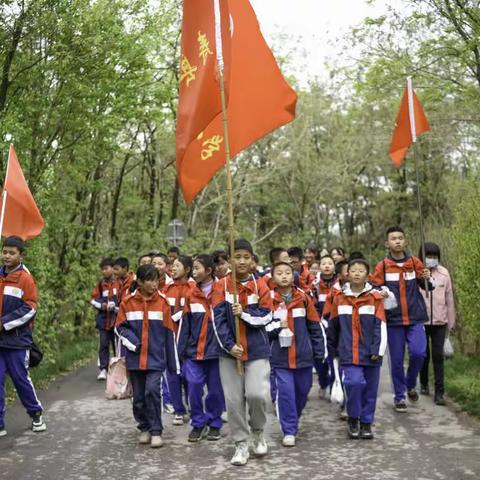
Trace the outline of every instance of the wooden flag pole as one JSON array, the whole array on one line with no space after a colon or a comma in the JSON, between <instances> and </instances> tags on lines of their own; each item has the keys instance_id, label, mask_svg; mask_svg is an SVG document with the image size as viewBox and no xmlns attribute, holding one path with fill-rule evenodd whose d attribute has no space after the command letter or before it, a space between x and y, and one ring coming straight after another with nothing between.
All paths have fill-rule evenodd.
<instances>
[{"instance_id":1,"label":"wooden flag pole","mask_svg":"<svg viewBox=\"0 0 480 480\"><path fill-rule=\"evenodd\" d=\"M234 220L233 195L233 184L231 168L231 163L229 139L228 118L226 100L224 74L224 66L222 40L220 4L219 0L214 0L216 52L220 87L223 126L226 161L227 214L228 218L229 248L231 258L234 253L234 243L235 239ZM233 288L233 303L238 303L238 294L235 268L231 267L231 271ZM237 345L241 345L240 334L240 318L236 314L235 319L235 341ZM237 372L241 377L244 373L244 368L242 360L237 358L236 360Z\"/></svg>"}]
</instances>

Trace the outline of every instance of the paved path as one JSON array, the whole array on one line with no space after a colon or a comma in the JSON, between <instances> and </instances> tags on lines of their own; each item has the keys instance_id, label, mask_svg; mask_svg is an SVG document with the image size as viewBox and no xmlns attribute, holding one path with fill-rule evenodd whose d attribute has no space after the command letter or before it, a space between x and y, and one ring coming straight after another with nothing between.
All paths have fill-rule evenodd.
<instances>
[{"instance_id":1,"label":"paved path","mask_svg":"<svg viewBox=\"0 0 480 480\"><path fill-rule=\"evenodd\" d=\"M229 464L232 448L226 437L217 442L203 441L199 444L189 444L186 439L190 429L188 425L177 427L171 426L171 415L164 416L167 427L164 433L165 446L157 451L138 445L129 401L106 401L103 397L103 385L95 381L96 370L94 363L57 382L39 395L46 409L47 432L38 435L28 430L29 420L21 406L15 403L7 412L8 437L0 438L0 480L50 479L82 480L99 479L211 479L301 479L424 480L443 479L447 480L480 479L480 424L467 416L459 416L446 407L434 407L431 397L422 397L418 405L409 408L408 414L396 414L392 408L388 372L384 367L376 423L376 439L372 441L352 441L346 439L345 423L337 419L336 407L318 398L316 387L311 393L295 449L285 449L280 445L281 435L274 414L269 415L267 434L270 447L270 454L262 459L251 459L247 467L234 467Z\"/></svg>"}]
</instances>

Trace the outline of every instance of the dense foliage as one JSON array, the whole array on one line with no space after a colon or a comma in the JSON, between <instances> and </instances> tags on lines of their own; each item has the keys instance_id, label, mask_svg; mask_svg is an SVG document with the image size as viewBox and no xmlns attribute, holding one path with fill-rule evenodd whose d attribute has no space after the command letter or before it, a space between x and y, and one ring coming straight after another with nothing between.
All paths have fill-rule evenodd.
<instances>
[{"instance_id":1,"label":"dense foliage","mask_svg":"<svg viewBox=\"0 0 480 480\"><path fill-rule=\"evenodd\" d=\"M137 255L151 248L166 248L166 226L173 217L182 219L187 227L186 251L203 251L224 245L226 233L225 187L222 173L186 208L175 180L175 120L177 97L180 12L180 1L116 0L0 0L0 140L4 168L9 134L13 136L19 157L47 224L44 233L30 244L27 262L39 282L42 304L37 328L53 350L70 338L88 335L94 326L87 300L97 274L97 259L106 254L126 254L134 264ZM383 232L388 225L402 223L409 232L414 252L418 247L418 221L412 156L401 171L395 171L386 153L406 74L411 74L432 126L432 132L422 136L418 145L427 237L441 244L456 282L464 349L479 351L480 319L475 315L479 248L478 200L480 101L480 13L475 1L413 0L408 13L393 11L381 18L368 19L345 39L345 56L354 51L357 57L349 68L332 66L329 81L298 88L300 97L297 121L271 135L237 157L234 172L237 231L251 239L262 256L271 246L316 243L323 245L343 244L348 249L363 250L373 262L383 254Z\"/></svg>"}]
</instances>

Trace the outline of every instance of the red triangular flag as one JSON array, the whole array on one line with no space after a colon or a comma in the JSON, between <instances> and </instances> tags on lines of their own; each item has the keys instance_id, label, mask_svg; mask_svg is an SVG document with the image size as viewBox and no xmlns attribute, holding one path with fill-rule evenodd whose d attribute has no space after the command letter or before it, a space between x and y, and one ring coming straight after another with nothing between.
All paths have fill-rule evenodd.
<instances>
[{"instance_id":1,"label":"red triangular flag","mask_svg":"<svg viewBox=\"0 0 480 480\"><path fill-rule=\"evenodd\" d=\"M423 108L412 87L410 78L408 79L397 117L396 124L392 137L389 154L396 168L400 168L410 145L416 141L416 137L422 133L430 130L430 126L425 114Z\"/></svg>"},{"instance_id":2,"label":"red triangular flag","mask_svg":"<svg viewBox=\"0 0 480 480\"><path fill-rule=\"evenodd\" d=\"M4 238L15 234L25 240L32 239L40 234L44 226L44 221L27 184L18 160L16 154L13 144L10 145L6 174L2 196L2 209L0 222L3 219L1 234Z\"/></svg>"},{"instance_id":3,"label":"red triangular flag","mask_svg":"<svg viewBox=\"0 0 480 480\"><path fill-rule=\"evenodd\" d=\"M273 130L294 119L297 96L283 77L273 56L262 35L253 9L248 0L184 0L179 103L177 126L177 174L185 199L189 203L210 180L225 163L225 143L222 116L217 61L221 46L225 68L224 73L227 101L230 151L233 156ZM220 33L216 37L215 5L220 6Z\"/></svg>"}]
</instances>

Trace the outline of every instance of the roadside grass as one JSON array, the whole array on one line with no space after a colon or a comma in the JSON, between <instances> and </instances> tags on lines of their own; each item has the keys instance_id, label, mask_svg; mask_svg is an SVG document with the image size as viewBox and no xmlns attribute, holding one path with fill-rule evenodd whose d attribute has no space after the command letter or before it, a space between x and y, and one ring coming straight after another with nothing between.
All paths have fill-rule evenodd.
<instances>
[{"instance_id":1,"label":"roadside grass","mask_svg":"<svg viewBox=\"0 0 480 480\"><path fill-rule=\"evenodd\" d=\"M445 362L445 387L446 395L460 405L464 411L480 419L480 357L466 356L455 352L455 356Z\"/></svg>"},{"instance_id":2,"label":"roadside grass","mask_svg":"<svg viewBox=\"0 0 480 480\"><path fill-rule=\"evenodd\" d=\"M98 346L98 339L95 337L90 339L81 340L64 345L62 349L59 350L52 355L44 356L42 363L37 367L30 369L30 375L36 388L45 388L51 381L86 364L94 358L96 354ZM10 403L17 398L15 390L10 378L7 376L6 389L6 395L7 403Z\"/></svg>"}]
</instances>

